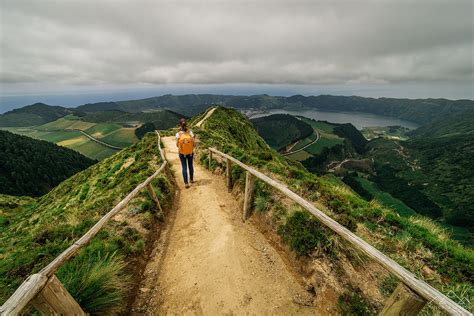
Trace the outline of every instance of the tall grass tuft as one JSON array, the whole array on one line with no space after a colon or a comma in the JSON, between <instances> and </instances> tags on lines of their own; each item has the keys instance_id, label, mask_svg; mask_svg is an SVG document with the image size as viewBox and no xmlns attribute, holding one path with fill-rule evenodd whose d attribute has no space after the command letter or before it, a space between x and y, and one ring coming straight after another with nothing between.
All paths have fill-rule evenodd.
<instances>
[{"instance_id":1,"label":"tall grass tuft","mask_svg":"<svg viewBox=\"0 0 474 316\"><path fill-rule=\"evenodd\" d=\"M428 218L424 217L410 217L409 220L412 224L420 226L426 229L443 241L449 240L451 236L449 232L434 221Z\"/></svg>"},{"instance_id":2,"label":"tall grass tuft","mask_svg":"<svg viewBox=\"0 0 474 316\"><path fill-rule=\"evenodd\" d=\"M131 286L131 281L130 276L125 273L125 262L121 257L113 253L113 254L90 256L80 256L68 262L58 271L57 276L82 308L84 311L93 315L106 314L114 314L122 312L126 306L126 301L127 294Z\"/></svg>"}]
</instances>

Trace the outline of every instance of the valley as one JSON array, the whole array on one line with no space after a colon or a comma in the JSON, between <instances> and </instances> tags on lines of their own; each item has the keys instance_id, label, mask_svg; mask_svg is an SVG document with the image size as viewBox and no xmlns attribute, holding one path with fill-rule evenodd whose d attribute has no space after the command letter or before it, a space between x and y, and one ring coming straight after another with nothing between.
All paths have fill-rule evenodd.
<instances>
[{"instance_id":1,"label":"valley","mask_svg":"<svg viewBox=\"0 0 474 316\"><path fill-rule=\"evenodd\" d=\"M89 145L112 151L99 156L98 148L89 152L100 161L68 178L42 195L33 197L0 196L0 273L0 298L4 301L28 274L39 270L86 231L116 203L153 172L162 161L156 147L154 130L161 128L168 155L175 172L161 175L154 183L156 194L169 219L163 219L146 193L141 194L89 245L59 271L58 276L71 294L88 313L108 313L138 311L223 311L222 302L228 302L228 311L266 311L261 291L274 281L277 290L263 296L276 295L276 311L350 313L377 314L396 285L393 275L352 248L297 204L283 197L263 182L256 181L251 206L251 219L243 225L238 214L245 192L246 175L241 169L209 156L208 147L216 148L279 181L346 228L468 310L472 308L472 280L474 263L470 202L471 178L469 157L471 150L471 117L467 114L434 121L415 130L389 125L360 131L354 125L281 114L249 120L238 110L217 105L190 118L189 123L199 140L195 161L199 178L194 188L183 190L173 140L176 123L181 115L171 111L133 112L111 109L94 111L89 104L86 112L70 113L40 125L2 127L14 132L79 150ZM204 273L192 285L181 274L213 267L208 258L214 258L216 272L211 275ZM237 273L231 279L222 265L259 272L258 276L249 277L246 273ZM230 175L232 186L228 192L216 186L225 183L220 175ZM80 284L88 283L88 287L103 294L96 297L80 290ZM210 280L214 275L225 281L218 292ZM430 314L440 312L433 304L428 304L422 313ZM241 290L229 292L225 285L230 281ZM102 277L91 282L89 270ZM187 264L200 256L203 265ZM89 138L123 149L117 151ZM249 247L249 239L258 244L257 249ZM271 276L271 271L278 271L279 280ZM252 281L253 288L239 286ZM201 238L189 240L189 233ZM164 250L165 257L153 257ZM159 236L174 229L176 233Z\"/></svg>"},{"instance_id":2,"label":"valley","mask_svg":"<svg viewBox=\"0 0 474 316\"><path fill-rule=\"evenodd\" d=\"M148 122L150 130L161 128L165 129L175 125L181 115L168 111L159 111L144 113L128 113L120 111L95 111L97 112L68 114L56 120L37 126L13 127L0 127L0 129L7 130L11 132L37 139L49 141L76 151L92 159L101 160L110 156L122 149L131 145L138 141L136 130Z\"/></svg>"},{"instance_id":3,"label":"valley","mask_svg":"<svg viewBox=\"0 0 474 316\"><path fill-rule=\"evenodd\" d=\"M467 245L474 244L473 223L469 214L474 213L469 204L460 204L471 199L466 190L473 177L471 176L453 181L446 181L446 177L453 177L460 173L449 173L450 166L460 167L458 162L438 167L440 161L431 159L440 157L441 152L448 152L448 148L452 148L452 158L457 155L464 163L469 164L467 156L470 151L470 142L472 129L468 129L466 124L472 124L472 113L457 119L455 124L449 129L442 119L428 131L422 132L427 136L420 137L420 132L401 126L371 127L365 126L360 133L350 124L338 124L297 116L299 120L311 126L315 132L309 137L302 136L295 142L285 144L290 154L280 150L286 157L301 162L309 170L318 174L332 173L339 177L354 190L368 200L375 199L387 207L391 207L401 215L409 217L418 214L424 214L438 221L452 232L453 236ZM266 126L266 134L260 135L266 139L266 135L276 138L282 133L278 127ZM257 126L263 122L272 122L282 114L274 114L253 119ZM445 130L449 130L449 136L441 134L442 138L432 138L433 132L440 134L443 129L437 126L441 124ZM453 199L459 199L457 206L462 208L453 209ZM274 110L287 116L289 111ZM456 219L459 215L464 219L462 223ZM321 137L315 142L317 132ZM452 187L464 187L458 191ZM469 175L467 168L463 175ZM429 127L422 127L421 132ZM318 112L310 112L313 116ZM444 181L442 186L440 181Z\"/></svg>"}]
</instances>

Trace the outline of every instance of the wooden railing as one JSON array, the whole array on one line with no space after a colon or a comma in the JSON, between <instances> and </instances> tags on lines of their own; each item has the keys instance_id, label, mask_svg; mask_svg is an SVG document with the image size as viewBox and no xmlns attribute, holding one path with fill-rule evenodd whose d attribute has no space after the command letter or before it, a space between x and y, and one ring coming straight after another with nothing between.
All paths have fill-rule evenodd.
<instances>
[{"instance_id":1,"label":"wooden railing","mask_svg":"<svg viewBox=\"0 0 474 316\"><path fill-rule=\"evenodd\" d=\"M209 165L211 165L213 154L218 155L225 160L226 168L227 186L230 191L232 187L231 166L232 162L246 171L246 175L243 212L242 216L244 220L248 219L253 195L255 177L275 188L311 213L322 223L349 243L350 245L359 250L382 266L394 275L401 281L395 291L387 301L380 315L416 315L424 306L428 302L432 302L449 315L473 315L424 281L418 279L410 272L385 255L321 211L308 201L304 199L292 191L285 185L248 166L236 159L214 148L209 148Z\"/></svg>"},{"instance_id":2,"label":"wooden railing","mask_svg":"<svg viewBox=\"0 0 474 316\"><path fill-rule=\"evenodd\" d=\"M85 315L85 313L79 305L63 286L55 274L62 265L71 258L95 236L107 223L112 218L125 207L126 207L133 198L137 196L140 191L146 187L152 199L156 204L162 215L163 213L162 209L151 183L153 179L159 175L167 165L167 161L161 147L161 139L160 134L156 131L159 152L163 163L157 171L140 184L132 191L111 210L98 221L92 228L39 272L28 277L5 303L0 307L0 315L19 315L28 304L31 304L42 313L48 315Z\"/></svg>"}]
</instances>

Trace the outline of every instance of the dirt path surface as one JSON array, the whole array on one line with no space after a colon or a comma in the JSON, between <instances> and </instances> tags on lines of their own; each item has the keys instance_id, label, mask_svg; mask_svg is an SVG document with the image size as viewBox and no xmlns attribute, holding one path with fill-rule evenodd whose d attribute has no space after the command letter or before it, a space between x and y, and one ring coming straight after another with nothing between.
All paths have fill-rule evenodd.
<instances>
[{"instance_id":1,"label":"dirt path surface","mask_svg":"<svg viewBox=\"0 0 474 316\"><path fill-rule=\"evenodd\" d=\"M315 314L315 309L311 306L313 299L290 273L279 255L260 232L249 223L243 223L241 219L241 207L233 195L227 192L224 178L211 173L195 162L195 182L190 189L184 189L181 170L174 137L163 138L166 150L166 155L173 169L180 191L175 215L153 251L154 254L146 269L145 281L141 285L140 293L133 311L150 314L184 314L203 315L232 314L261 315L275 314L294 315Z\"/></svg>"},{"instance_id":2,"label":"dirt path surface","mask_svg":"<svg viewBox=\"0 0 474 316\"><path fill-rule=\"evenodd\" d=\"M209 110L208 111L204 117L204 118L199 121L199 122L194 125L197 127L201 127L204 122L211 116L216 109L216 107L213 108Z\"/></svg>"}]
</instances>

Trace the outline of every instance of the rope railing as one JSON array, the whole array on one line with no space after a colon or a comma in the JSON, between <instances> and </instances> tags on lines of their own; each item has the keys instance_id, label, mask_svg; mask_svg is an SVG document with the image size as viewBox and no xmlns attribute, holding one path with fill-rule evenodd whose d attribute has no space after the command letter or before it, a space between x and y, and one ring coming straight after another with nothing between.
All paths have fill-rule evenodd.
<instances>
[{"instance_id":1,"label":"rope railing","mask_svg":"<svg viewBox=\"0 0 474 316\"><path fill-rule=\"evenodd\" d=\"M39 272L30 276L26 279L0 308L0 315L19 315L22 311L29 303L33 303L34 307L47 314L54 314L63 315L65 314L86 315L77 303L70 295L60 282L54 275L61 266L67 261L76 255L82 247L89 243L92 238L118 213L126 207L130 202L142 189L147 188L149 193L161 212L162 210L151 183L164 169L168 163L161 147L161 135L156 130L157 140L157 144L161 158L163 162L159 168L150 176L133 190L104 216L78 240L65 250Z\"/></svg>"},{"instance_id":2,"label":"rope railing","mask_svg":"<svg viewBox=\"0 0 474 316\"><path fill-rule=\"evenodd\" d=\"M382 312L383 315L395 315L399 314L408 315L416 315L423 307L427 302L431 302L438 306L441 310L451 315L472 315L471 313L425 282L416 278L417 277L401 266L393 260L331 218L308 201L289 189L286 185L269 177L253 168L230 156L214 148L209 148L209 164L210 166L213 154L218 155L226 160L226 166L227 184L230 191L232 184L230 168L232 162L246 171L246 178L244 196L243 219L245 220L249 215L254 185L254 179L257 178L273 187L314 215L318 220L353 246L378 263L394 275L402 282L389 299L388 299Z\"/></svg>"}]
</instances>

